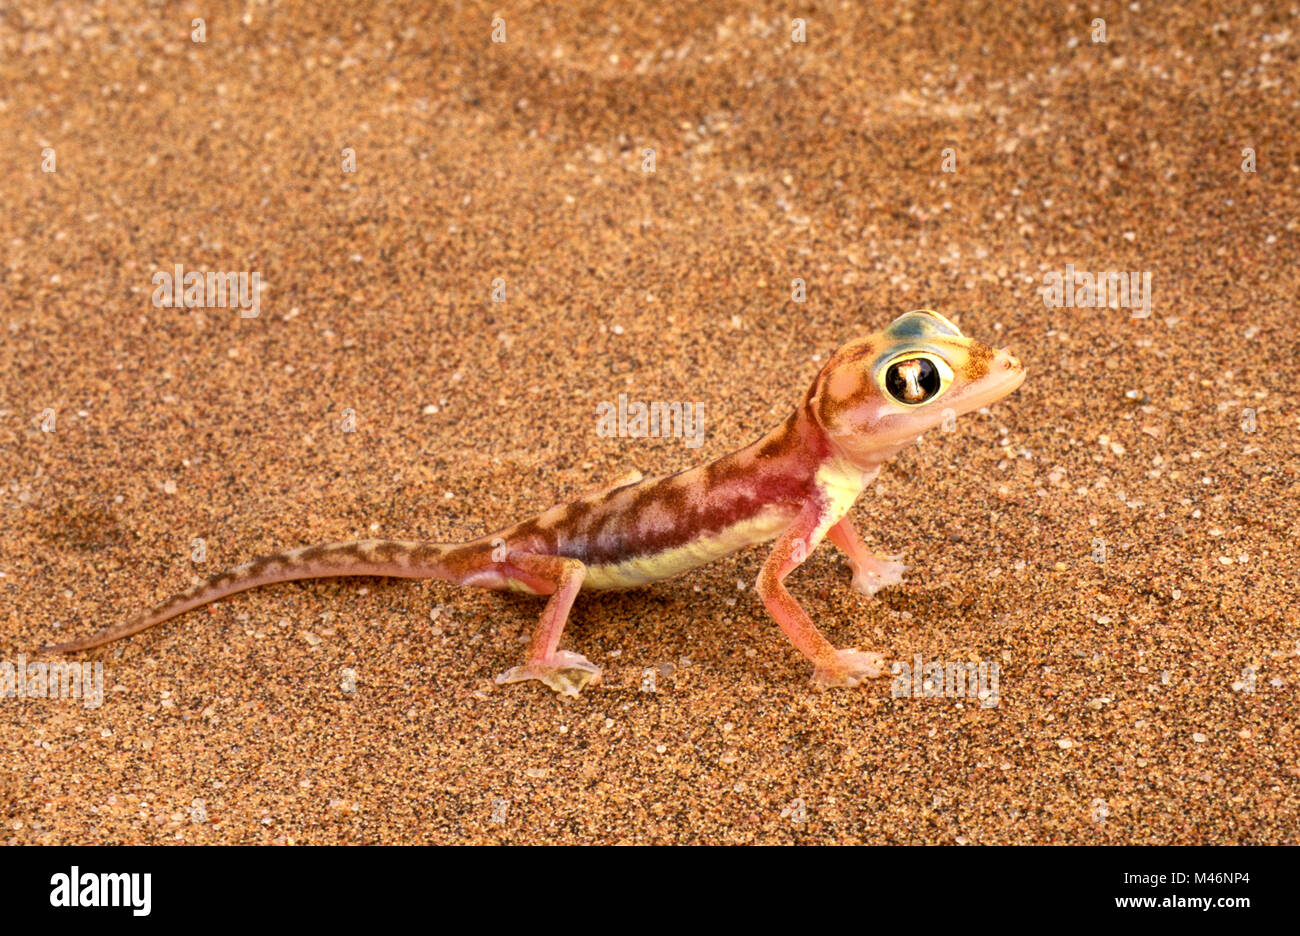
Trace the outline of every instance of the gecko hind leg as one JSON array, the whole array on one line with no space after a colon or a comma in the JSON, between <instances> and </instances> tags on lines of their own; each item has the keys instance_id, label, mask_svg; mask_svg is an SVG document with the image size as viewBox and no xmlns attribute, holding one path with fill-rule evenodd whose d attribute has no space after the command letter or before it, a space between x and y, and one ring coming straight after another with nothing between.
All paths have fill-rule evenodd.
<instances>
[{"instance_id":1,"label":"gecko hind leg","mask_svg":"<svg viewBox=\"0 0 1300 936\"><path fill-rule=\"evenodd\" d=\"M536 593L550 596L530 641L525 662L497 676L496 683L501 684L538 680L562 695L577 696L585 686L597 683L601 677L601 668L578 653L558 649L558 645L573 602L582 585L585 575L585 566L576 559L547 555L513 554L507 558L507 576Z\"/></svg>"},{"instance_id":2,"label":"gecko hind leg","mask_svg":"<svg viewBox=\"0 0 1300 936\"><path fill-rule=\"evenodd\" d=\"M843 517L827 531L827 536L847 557L853 572L852 587L864 595L873 596L883 588L904 583L903 574L908 566L893 560L900 557L877 557L866 548L848 518Z\"/></svg>"}]
</instances>

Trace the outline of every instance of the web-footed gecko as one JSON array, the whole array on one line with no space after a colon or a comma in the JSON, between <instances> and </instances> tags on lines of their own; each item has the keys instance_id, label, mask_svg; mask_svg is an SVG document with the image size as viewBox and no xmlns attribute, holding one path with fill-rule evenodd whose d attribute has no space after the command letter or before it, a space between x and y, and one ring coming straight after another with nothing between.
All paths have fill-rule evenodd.
<instances>
[{"instance_id":1,"label":"web-footed gecko","mask_svg":"<svg viewBox=\"0 0 1300 936\"><path fill-rule=\"evenodd\" d=\"M827 537L846 554L853 571L852 586L867 595L902 581L903 565L870 554L846 514L886 460L944 421L992 403L1017 390L1026 373L1014 355L968 338L936 311L905 313L881 331L840 347L821 369L797 408L779 425L748 446L703 465L664 478L631 478L495 533L461 544L392 540L358 540L294 549L252 560L178 594L126 624L50 648L62 652L83 650L131 635L194 608L253 587L291 580L345 576L436 578L490 589L512 589L549 597L522 663L497 677L498 684L537 679L558 692L573 696L600 679L601 669L579 654L557 648L571 607L579 590L635 587L672 577L745 547L776 541L757 578L757 591L766 608L793 643L814 664L813 684L823 687L851 686L882 673L881 655L833 647L783 585L783 580Z\"/></svg>"}]
</instances>

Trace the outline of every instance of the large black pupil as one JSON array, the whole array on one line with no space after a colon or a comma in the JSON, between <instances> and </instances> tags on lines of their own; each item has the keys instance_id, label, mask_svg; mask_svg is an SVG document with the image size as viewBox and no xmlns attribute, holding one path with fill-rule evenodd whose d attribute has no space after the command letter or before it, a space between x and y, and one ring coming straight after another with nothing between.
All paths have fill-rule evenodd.
<instances>
[{"instance_id":1,"label":"large black pupil","mask_svg":"<svg viewBox=\"0 0 1300 936\"><path fill-rule=\"evenodd\" d=\"M889 368L886 377L886 386L890 394L901 402L913 404L922 402L932 396L938 391L940 383L938 371L930 361L924 358L918 358L896 363Z\"/></svg>"}]
</instances>

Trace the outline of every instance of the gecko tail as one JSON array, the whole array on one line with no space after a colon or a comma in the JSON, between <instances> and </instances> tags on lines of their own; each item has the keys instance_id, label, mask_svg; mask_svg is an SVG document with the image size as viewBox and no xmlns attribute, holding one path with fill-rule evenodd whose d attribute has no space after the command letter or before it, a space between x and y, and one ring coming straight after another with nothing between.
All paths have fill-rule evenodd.
<instances>
[{"instance_id":1,"label":"gecko tail","mask_svg":"<svg viewBox=\"0 0 1300 936\"><path fill-rule=\"evenodd\" d=\"M460 579L460 575L448 567L447 557L462 545L394 540L356 540L295 549L261 557L226 571L170 598L128 622L80 639L44 646L45 651L64 653L90 649L137 633L185 612L228 596L263 585L296 580L351 576Z\"/></svg>"}]
</instances>

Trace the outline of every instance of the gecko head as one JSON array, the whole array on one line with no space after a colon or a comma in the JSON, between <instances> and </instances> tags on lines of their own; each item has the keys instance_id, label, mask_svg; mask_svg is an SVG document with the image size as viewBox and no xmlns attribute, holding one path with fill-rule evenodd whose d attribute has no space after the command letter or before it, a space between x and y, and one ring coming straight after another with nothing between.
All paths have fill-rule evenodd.
<instances>
[{"instance_id":1,"label":"gecko head","mask_svg":"<svg viewBox=\"0 0 1300 936\"><path fill-rule=\"evenodd\" d=\"M847 344L832 355L814 383L806 403L811 418L822 428L834 448L856 465L874 465L916 440L921 433L936 427L950 428L955 417L988 405L1018 389L1026 374L1018 359L1006 349L996 349L962 334L958 328L937 312L924 310L905 313L880 332Z\"/></svg>"}]
</instances>

